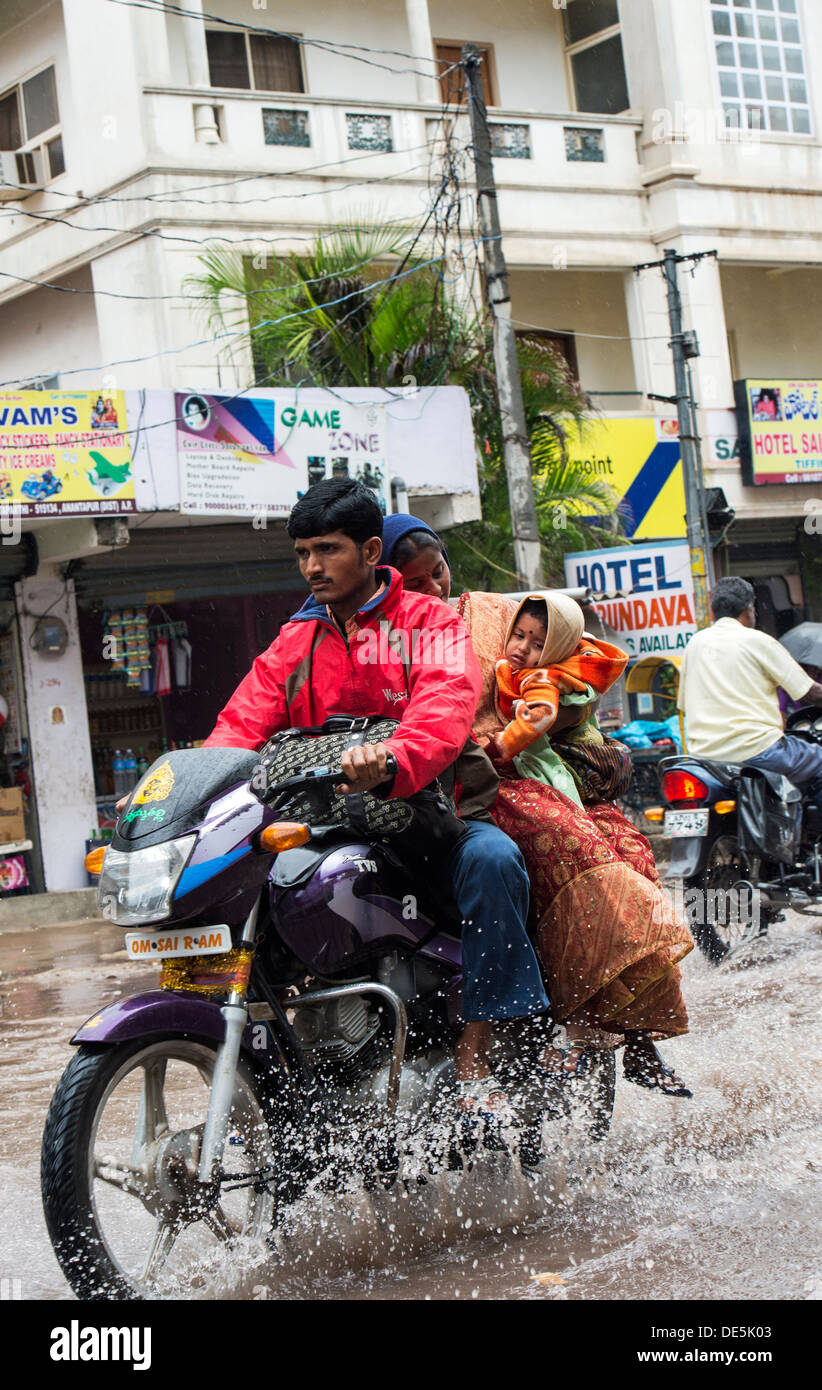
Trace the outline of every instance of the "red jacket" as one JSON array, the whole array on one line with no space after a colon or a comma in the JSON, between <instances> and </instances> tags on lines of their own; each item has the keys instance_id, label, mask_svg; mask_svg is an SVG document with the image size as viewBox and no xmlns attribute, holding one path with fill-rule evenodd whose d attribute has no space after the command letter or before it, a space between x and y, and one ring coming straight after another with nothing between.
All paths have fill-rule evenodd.
<instances>
[{"instance_id":1,"label":"red jacket","mask_svg":"<svg viewBox=\"0 0 822 1390\"><path fill-rule=\"evenodd\" d=\"M234 746L257 750L277 730L319 724L331 714L376 715L398 718L402 725L389 742L399 767L391 795L407 797L424 786L457 759L469 737L481 686L481 674L462 618L440 600L403 590L401 574L385 566L376 575L389 586L356 613L357 638L349 644L323 606L312 595L258 658L225 707L204 746Z\"/></svg>"}]
</instances>

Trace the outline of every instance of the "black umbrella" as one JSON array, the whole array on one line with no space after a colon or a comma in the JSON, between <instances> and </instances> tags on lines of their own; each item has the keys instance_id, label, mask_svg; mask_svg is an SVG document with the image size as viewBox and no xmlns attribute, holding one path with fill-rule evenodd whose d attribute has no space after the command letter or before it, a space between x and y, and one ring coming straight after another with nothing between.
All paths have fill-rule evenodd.
<instances>
[{"instance_id":1,"label":"black umbrella","mask_svg":"<svg viewBox=\"0 0 822 1390\"><path fill-rule=\"evenodd\" d=\"M779 640L798 663L805 666L822 666L822 623L803 622L782 635Z\"/></svg>"}]
</instances>

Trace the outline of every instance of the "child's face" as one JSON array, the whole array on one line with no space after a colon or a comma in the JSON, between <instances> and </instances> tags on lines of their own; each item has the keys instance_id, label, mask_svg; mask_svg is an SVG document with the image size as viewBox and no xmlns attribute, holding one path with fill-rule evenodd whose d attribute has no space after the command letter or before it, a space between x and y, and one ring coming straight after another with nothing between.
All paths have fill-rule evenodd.
<instances>
[{"instance_id":1,"label":"child's face","mask_svg":"<svg viewBox=\"0 0 822 1390\"><path fill-rule=\"evenodd\" d=\"M534 667L538 665L547 637L547 629L545 623L528 614L518 617L509 640L505 648L505 655L513 671L516 672L527 667Z\"/></svg>"}]
</instances>

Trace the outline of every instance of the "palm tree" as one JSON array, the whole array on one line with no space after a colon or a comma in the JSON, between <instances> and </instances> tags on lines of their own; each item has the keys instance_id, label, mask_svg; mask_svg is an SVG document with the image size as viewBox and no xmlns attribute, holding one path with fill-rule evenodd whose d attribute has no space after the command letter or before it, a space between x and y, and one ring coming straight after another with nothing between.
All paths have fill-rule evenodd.
<instances>
[{"instance_id":1,"label":"palm tree","mask_svg":"<svg viewBox=\"0 0 822 1390\"><path fill-rule=\"evenodd\" d=\"M262 271L239 252L214 250L199 257L205 270L185 283L192 294L203 302L212 330L249 335L259 384L397 387L411 378L417 385L462 384L470 396L479 448L483 521L456 528L449 534L449 551L460 582L471 587L505 590L514 584L513 546L490 323L460 307L446 291L441 272L444 259L423 255L409 229L350 223L318 236L307 252L268 258ZM591 404L559 354L543 341L525 337L518 345L543 561L550 576L561 583L561 553L597 545L599 537L582 519L593 515L613 524L617 498L604 481L585 475L568 459L566 425L582 426L591 415Z\"/></svg>"},{"instance_id":2,"label":"palm tree","mask_svg":"<svg viewBox=\"0 0 822 1390\"><path fill-rule=\"evenodd\" d=\"M411 375L419 386L457 380L476 354L477 326L445 293L440 268L442 260L420 255L408 230L351 224L319 235L309 251L272 259L261 274L249 259L233 251L211 251L200 257L205 273L188 279L187 288L205 304L212 329L250 333L258 382L273 385L296 383L332 386L398 386Z\"/></svg>"}]
</instances>

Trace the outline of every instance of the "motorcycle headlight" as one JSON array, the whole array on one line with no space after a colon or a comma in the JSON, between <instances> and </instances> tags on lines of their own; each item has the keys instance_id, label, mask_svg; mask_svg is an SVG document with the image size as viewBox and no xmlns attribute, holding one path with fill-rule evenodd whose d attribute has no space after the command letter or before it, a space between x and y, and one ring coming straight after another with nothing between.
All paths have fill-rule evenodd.
<instances>
[{"instance_id":1,"label":"motorcycle headlight","mask_svg":"<svg viewBox=\"0 0 822 1390\"><path fill-rule=\"evenodd\" d=\"M169 918L173 893L196 839L196 835L190 835L131 852L124 852L108 848L105 854L98 888L97 901L102 915L119 925L161 921Z\"/></svg>"}]
</instances>

